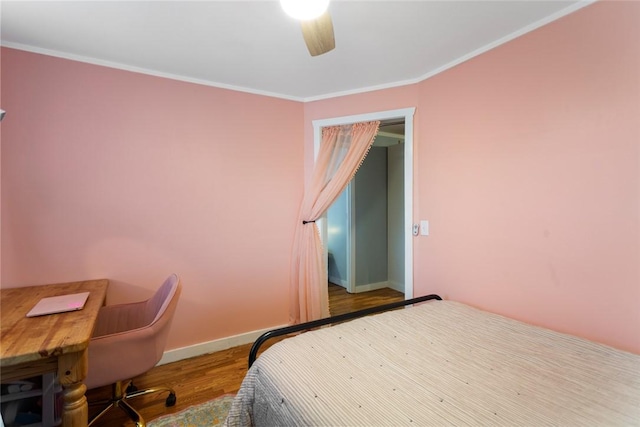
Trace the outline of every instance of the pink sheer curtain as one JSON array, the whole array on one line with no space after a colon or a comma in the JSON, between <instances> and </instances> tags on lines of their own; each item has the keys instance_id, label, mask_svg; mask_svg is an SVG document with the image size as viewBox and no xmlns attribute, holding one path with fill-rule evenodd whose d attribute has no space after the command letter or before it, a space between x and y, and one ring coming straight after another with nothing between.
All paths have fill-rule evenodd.
<instances>
[{"instance_id":1,"label":"pink sheer curtain","mask_svg":"<svg viewBox=\"0 0 640 427\"><path fill-rule=\"evenodd\" d=\"M290 322L297 323L329 316L327 267L320 235L315 222L326 211L345 188L366 156L377 133L380 121L322 128L322 141L309 187L305 191L296 228L292 258L292 270L290 288Z\"/></svg>"}]
</instances>

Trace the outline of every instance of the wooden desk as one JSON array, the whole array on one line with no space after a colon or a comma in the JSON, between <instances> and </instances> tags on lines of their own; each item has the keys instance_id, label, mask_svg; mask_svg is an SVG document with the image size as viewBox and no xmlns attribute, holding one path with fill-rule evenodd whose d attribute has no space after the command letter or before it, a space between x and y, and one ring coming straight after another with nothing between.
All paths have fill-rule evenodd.
<instances>
[{"instance_id":1,"label":"wooden desk","mask_svg":"<svg viewBox=\"0 0 640 427\"><path fill-rule=\"evenodd\" d=\"M87 350L99 309L105 303L108 279L16 288L0 289L0 374L3 382L26 378L54 371L62 387L64 396L63 427L85 427L88 422L88 407L85 395L86 387L83 382L87 374L88 354ZM90 290L90 295L83 309L78 311L29 318L25 315L41 298L81 292Z\"/></svg>"}]
</instances>

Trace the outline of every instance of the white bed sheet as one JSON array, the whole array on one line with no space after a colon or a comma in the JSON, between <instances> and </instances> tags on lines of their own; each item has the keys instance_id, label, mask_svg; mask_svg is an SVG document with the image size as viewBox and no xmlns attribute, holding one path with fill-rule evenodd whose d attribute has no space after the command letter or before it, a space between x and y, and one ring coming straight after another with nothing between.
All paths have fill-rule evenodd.
<instances>
[{"instance_id":1,"label":"white bed sheet","mask_svg":"<svg viewBox=\"0 0 640 427\"><path fill-rule=\"evenodd\" d=\"M226 426L419 426L423 425L536 426L640 426L640 356L572 336L529 325L451 301L431 301L416 307L389 312L302 334L275 344L260 356L249 371L226 419Z\"/></svg>"}]
</instances>

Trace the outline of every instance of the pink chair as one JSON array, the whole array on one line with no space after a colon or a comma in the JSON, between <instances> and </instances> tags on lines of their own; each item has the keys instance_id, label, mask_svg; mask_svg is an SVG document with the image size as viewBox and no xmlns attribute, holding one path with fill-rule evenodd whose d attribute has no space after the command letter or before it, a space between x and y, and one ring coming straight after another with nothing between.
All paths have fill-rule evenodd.
<instances>
[{"instance_id":1,"label":"pink chair","mask_svg":"<svg viewBox=\"0 0 640 427\"><path fill-rule=\"evenodd\" d=\"M88 350L88 373L85 383L88 389L112 384L113 390L112 399L89 403L107 405L89 421L89 427L112 407L118 407L140 427L145 427L145 422L138 412L124 400L151 393L165 391L170 392L165 403L167 407L175 405L176 397L173 389L166 387L152 388L138 391L130 380L148 371L156 365L163 355L170 326L178 301L181 290L181 284L177 275L171 274L151 299L140 302L105 306L101 308Z\"/></svg>"}]
</instances>

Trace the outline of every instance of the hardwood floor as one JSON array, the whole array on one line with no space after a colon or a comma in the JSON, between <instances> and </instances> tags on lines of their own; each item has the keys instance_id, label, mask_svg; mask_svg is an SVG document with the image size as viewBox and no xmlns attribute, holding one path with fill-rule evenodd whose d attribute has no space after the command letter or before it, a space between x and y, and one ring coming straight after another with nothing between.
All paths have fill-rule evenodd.
<instances>
[{"instance_id":1,"label":"hardwood floor","mask_svg":"<svg viewBox=\"0 0 640 427\"><path fill-rule=\"evenodd\" d=\"M329 283L330 312L332 316L355 311L366 308L404 300L404 294L389 288L385 288L373 291L354 294L348 294L343 287Z\"/></svg>"},{"instance_id":2,"label":"hardwood floor","mask_svg":"<svg viewBox=\"0 0 640 427\"><path fill-rule=\"evenodd\" d=\"M177 395L177 402L175 406L167 408L164 403L167 393L156 393L136 398L129 401L141 414L148 421L163 415L180 411L190 406L227 394L237 392L246 373L248 356L252 344L248 344L222 351L196 357L156 367L145 374L134 379L135 385L140 389L156 386L168 386L173 388ZM404 299L404 294L387 288L359 294L349 294L340 286L329 284L330 311L332 315L340 314ZM116 409L112 409L95 423L94 427L130 427L135 425ZM109 398L112 389L108 386L87 391L88 402ZM89 412L90 416L101 408L90 406ZM123 355L123 363L126 363L126 355Z\"/></svg>"}]
</instances>

